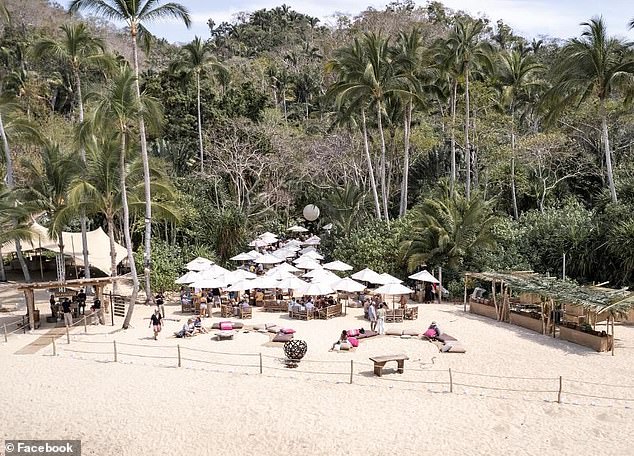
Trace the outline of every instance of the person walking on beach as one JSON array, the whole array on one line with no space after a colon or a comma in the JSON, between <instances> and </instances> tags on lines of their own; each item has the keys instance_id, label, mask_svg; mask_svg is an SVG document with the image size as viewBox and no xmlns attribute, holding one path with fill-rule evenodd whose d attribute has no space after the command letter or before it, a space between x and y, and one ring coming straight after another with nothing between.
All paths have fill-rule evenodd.
<instances>
[{"instance_id":1,"label":"person walking on beach","mask_svg":"<svg viewBox=\"0 0 634 456\"><path fill-rule=\"evenodd\" d=\"M78 309L78 315L85 315L86 299L86 294L83 288L81 288L77 295Z\"/></svg>"},{"instance_id":2,"label":"person walking on beach","mask_svg":"<svg viewBox=\"0 0 634 456\"><path fill-rule=\"evenodd\" d=\"M374 302L370 302L370 304L368 308L368 318L370 322L370 328L373 332L374 331L376 330L377 322L377 312L375 307Z\"/></svg>"},{"instance_id":3,"label":"person walking on beach","mask_svg":"<svg viewBox=\"0 0 634 456\"><path fill-rule=\"evenodd\" d=\"M93 301L93 306L91 306L91 310L93 311L93 319L92 317L93 322L95 321L94 317L96 316L99 324L105 325L105 321L101 307L101 302L99 298L95 296L95 297Z\"/></svg>"},{"instance_id":4,"label":"person walking on beach","mask_svg":"<svg viewBox=\"0 0 634 456\"><path fill-rule=\"evenodd\" d=\"M385 334L385 328L384 324L385 324L386 311L383 304L380 304L378 309L377 312L377 326L378 334Z\"/></svg>"},{"instance_id":5,"label":"person walking on beach","mask_svg":"<svg viewBox=\"0 0 634 456\"><path fill-rule=\"evenodd\" d=\"M164 296L162 291L161 291L156 295L155 299L155 303L158 310L159 310L162 317L165 317L164 300Z\"/></svg>"},{"instance_id":6,"label":"person walking on beach","mask_svg":"<svg viewBox=\"0 0 634 456\"><path fill-rule=\"evenodd\" d=\"M154 313L150 318L150 326L153 326L154 338L154 340L157 340L157 337L160 332L162 328L162 316L159 309L157 308Z\"/></svg>"},{"instance_id":7,"label":"person walking on beach","mask_svg":"<svg viewBox=\"0 0 634 456\"><path fill-rule=\"evenodd\" d=\"M57 319L57 306L54 294L51 294L49 301L51 312L52 317L55 318L55 322Z\"/></svg>"},{"instance_id":8,"label":"person walking on beach","mask_svg":"<svg viewBox=\"0 0 634 456\"><path fill-rule=\"evenodd\" d=\"M69 327L73 325L73 322L71 310L71 303L69 299L67 298L66 297L62 303L62 306L64 318L65 326Z\"/></svg>"}]
</instances>

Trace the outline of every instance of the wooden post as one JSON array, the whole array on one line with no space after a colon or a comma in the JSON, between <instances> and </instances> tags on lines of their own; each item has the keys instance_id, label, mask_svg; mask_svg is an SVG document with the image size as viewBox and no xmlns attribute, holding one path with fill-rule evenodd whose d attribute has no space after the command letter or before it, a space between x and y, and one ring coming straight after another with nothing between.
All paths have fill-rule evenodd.
<instances>
[{"instance_id":1,"label":"wooden post","mask_svg":"<svg viewBox=\"0 0 634 456\"><path fill-rule=\"evenodd\" d=\"M463 307L463 311L466 312L467 298L467 275L465 275L464 282L464 296Z\"/></svg>"},{"instance_id":2,"label":"wooden post","mask_svg":"<svg viewBox=\"0 0 634 456\"><path fill-rule=\"evenodd\" d=\"M453 391L453 385L452 372L450 367L449 369L449 373L450 389L450 393L454 392Z\"/></svg>"},{"instance_id":3,"label":"wooden post","mask_svg":"<svg viewBox=\"0 0 634 456\"><path fill-rule=\"evenodd\" d=\"M85 333L87 334L87 324L86 317L84 314L83 320Z\"/></svg>"},{"instance_id":4,"label":"wooden post","mask_svg":"<svg viewBox=\"0 0 634 456\"><path fill-rule=\"evenodd\" d=\"M113 340L114 358L114 359L115 364L118 360L117 351L116 341L114 340Z\"/></svg>"},{"instance_id":5,"label":"wooden post","mask_svg":"<svg viewBox=\"0 0 634 456\"><path fill-rule=\"evenodd\" d=\"M439 285L438 283L439 288L438 301L439 304L442 303L442 293L443 289L442 282L442 268L440 267L438 267L438 275Z\"/></svg>"},{"instance_id":6,"label":"wooden post","mask_svg":"<svg viewBox=\"0 0 634 456\"><path fill-rule=\"evenodd\" d=\"M262 354L260 351L259 356L259 373L262 374L263 372L263 365L262 358Z\"/></svg>"},{"instance_id":7,"label":"wooden post","mask_svg":"<svg viewBox=\"0 0 634 456\"><path fill-rule=\"evenodd\" d=\"M562 387L563 379L562 381L562 376L559 376L559 386L557 402L560 403L561 403Z\"/></svg>"},{"instance_id":8,"label":"wooden post","mask_svg":"<svg viewBox=\"0 0 634 456\"><path fill-rule=\"evenodd\" d=\"M500 319L500 313L497 302L496 295L496 283L494 278L491 282L492 286L492 297L494 306L496 311L496 315L498 316L498 322Z\"/></svg>"},{"instance_id":9,"label":"wooden post","mask_svg":"<svg viewBox=\"0 0 634 456\"><path fill-rule=\"evenodd\" d=\"M615 352L615 347L614 324L614 315L611 316L612 324L611 322L612 330L612 348L611 353L613 357Z\"/></svg>"},{"instance_id":10,"label":"wooden post","mask_svg":"<svg viewBox=\"0 0 634 456\"><path fill-rule=\"evenodd\" d=\"M52 342L53 356L56 356L56 351L55 338L53 337L51 338Z\"/></svg>"},{"instance_id":11,"label":"wooden post","mask_svg":"<svg viewBox=\"0 0 634 456\"><path fill-rule=\"evenodd\" d=\"M6 343L8 340L7 333L6 324L3 325L4 329L4 339Z\"/></svg>"},{"instance_id":12,"label":"wooden post","mask_svg":"<svg viewBox=\"0 0 634 456\"><path fill-rule=\"evenodd\" d=\"M181 353L180 344L177 345L178 355L178 367L181 367Z\"/></svg>"},{"instance_id":13,"label":"wooden post","mask_svg":"<svg viewBox=\"0 0 634 456\"><path fill-rule=\"evenodd\" d=\"M354 371L353 360L350 360L350 378L349 383L352 384L353 382L353 373Z\"/></svg>"},{"instance_id":14,"label":"wooden post","mask_svg":"<svg viewBox=\"0 0 634 456\"><path fill-rule=\"evenodd\" d=\"M70 344L70 341L69 328L67 325L66 327L67 343Z\"/></svg>"}]
</instances>

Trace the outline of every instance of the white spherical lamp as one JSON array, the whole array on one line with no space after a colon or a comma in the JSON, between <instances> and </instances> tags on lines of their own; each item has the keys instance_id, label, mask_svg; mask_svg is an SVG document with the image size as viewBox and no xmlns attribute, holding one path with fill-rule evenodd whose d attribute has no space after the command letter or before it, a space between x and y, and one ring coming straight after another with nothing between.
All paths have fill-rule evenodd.
<instances>
[{"instance_id":1,"label":"white spherical lamp","mask_svg":"<svg viewBox=\"0 0 634 456\"><path fill-rule=\"evenodd\" d=\"M304 218L308 221L314 221L318 218L320 214L320 210L316 205L310 204L303 209L303 214Z\"/></svg>"}]
</instances>

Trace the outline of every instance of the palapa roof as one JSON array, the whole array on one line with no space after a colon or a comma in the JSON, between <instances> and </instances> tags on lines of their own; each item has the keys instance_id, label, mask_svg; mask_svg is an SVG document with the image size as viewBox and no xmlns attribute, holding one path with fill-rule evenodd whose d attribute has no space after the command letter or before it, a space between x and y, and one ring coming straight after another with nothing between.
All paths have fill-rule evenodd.
<instances>
[{"instance_id":1,"label":"palapa roof","mask_svg":"<svg viewBox=\"0 0 634 456\"><path fill-rule=\"evenodd\" d=\"M571 280L547 276L530 271L492 271L488 272L468 272L464 276L486 281L496 281L503 282L515 290L539 295L556 301L576 304L586 309L597 313L608 312L615 314L624 314L634 307L634 293L625 288L617 289L586 285L580 285Z\"/></svg>"}]
</instances>

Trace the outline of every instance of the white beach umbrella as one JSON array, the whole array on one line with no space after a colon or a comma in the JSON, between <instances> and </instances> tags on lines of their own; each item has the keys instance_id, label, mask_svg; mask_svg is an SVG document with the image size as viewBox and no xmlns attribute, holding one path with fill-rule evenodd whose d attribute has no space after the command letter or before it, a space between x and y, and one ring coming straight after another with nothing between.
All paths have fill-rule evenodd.
<instances>
[{"instance_id":1,"label":"white beach umbrella","mask_svg":"<svg viewBox=\"0 0 634 456\"><path fill-rule=\"evenodd\" d=\"M267 242L266 240L260 239L259 238L252 241L248 244L251 247L263 247L268 245L272 242Z\"/></svg>"},{"instance_id":2,"label":"white beach umbrella","mask_svg":"<svg viewBox=\"0 0 634 456\"><path fill-rule=\"evenodd\" d=\"M278 288L279 281L273 278L265 276L260 276L250 281L252 288L271 289Z\"/></svg>"},{"instance_id":3,"label":"white beach umbrella","mask_svg":"<svg viewBox=\"0 0 634 456\"><path fill-rule=\"evenodd\" d=\"M296 225L293 226L287 229L287 231L296 232L298 233L303 232L308 232L309 230L303 227Z\"/></svg>"},{"instance_id":4,"label":"white beach umbrella","mask_svg":"<svg viewBox=\"0 0 634 456\"><path fill-rule=\"evenodd\" d=\"M253 261L257 261L262 255L261 253L255 250L252 250L246 253L249 255Z\"/></svg>"},{"instance_id":5,"label":"white beach umbrella","mask_svg":"<svg viewBox=\"0 0 634 456\"><path fill-rule=\"evenodd\" d=\"M277 270L273 272L274 273L264 275L267 277L269 277L275 280L282 280L291 277L296 277L290 272L281 270Z\"/></svg>"},{"instance_id":6,"label":"white beach umbrella","mask_svg":"<svg viewBox=\"0 0 634 456\"><path fill-rule=\"evenodd\" d=\"M338 271L348 271L353 269L353 267L341 261L336 261L330 262L323 265L324 268L326 269Z\"/></svg>"},{"instance_id":7,"label":"white beach umbrella","mask_svg":"<svg viewBox=\"0 0 634 456\"><path fill-rule=\"evenodd\" d=\"M201 279L208 279L221 277L230 272L230 271L220 266L213 264L209 268L204 270L200 272Z\"/></svg>"},{"instance_id":8,"label":"white beach umbrella","mask_svg":"<svg viewBox=\"0 0 634 456\"><path fill-rule=\"evenodd\" d=\"M267 238L270 238L277 239L278 236L273 233L266 231L268 232L263 233L257 237L261 239Z\"/></svg>"},{"instance_id":9,"label":"white beach umbrella","mask_svg":"<svg viewBox=\"0 0 634 456\"><path fill-rule=\"evenodd\" d=\"M253 288L252 284L253 280L240 280L229 287L228 286L227 291L233 291L235 292L249 290Z\"/></svg>"},{"instance_id":10,"label":"white beach umbrella","mask_svg":"<svg viewBox=\"0 0 634 456\"><path fill-rule=\"evenodd\" d=\"M386 295L400 295L413 293L414 291L409 288L402 285L398 283L388 283L374 290L375 293Z\"/></svg>"},{"instance_id":11,"label":"white beach umbrella","mask_svg":"<svg viewBox=\"0 0 634 456\"><path fill-rule=\"evenodd\" d=\"M295 239L291 239L284 244L284 246L288 247L289 246L295 246L300 247L302 246L302 242L299 240Z\"/></svg>"},{"instance_id":12,"label":"white beach umbrella","mask_svg":"<svg viewBox=\"0 0 634 456\"><path fill-rule=\"evenodd\" d=\"M351 278L355 280L360 281L368 282L376 284L380 284L382 279L379 274L368 268L362 270L355 273L351 275Z\"/></svg>"},{"instance_id":13,"label":"white beach umbrella","mask_svg":"<svg viewBox=\"0 0 634 456\"><path fill-rule=\"evenodd\" d=\"M338 291L353 292L359 292L364 291L366 287L362 284L348 277L347 277L331 284L334 289Z\"/></svg>"},{"instance_id":14,"label":"white beach umbrella","mask_svg":"<svg viewBox=\"0 0 634 456\"><path fill-rule=\"evenodd\" d=\"M210 260L203 257L198 257L186 264L185 268L191 271L200 271L206 269L211 265L214 263Z\"/></svg>"},{"instance_id":15,"label":"white beach umbrella","mask_svg":"<svg viewBox=\"0 0 634 456\"><path fill-rule=\"evenodd\" d=\"M332 223L328 223L328 224L323 226L322 229L326 231L328 231L332 230L333 226L333 224Z\"/></svg>"},{"instance_id":16,"label":"white beach umbrella","mask_svg":"<svg viewBox=\"0 0 634 456\"><path fill-rule=\"evenodd\" d=\"M312 251L317 251L316 247L312 246L302 248L299 252L301 256L302 255Z\"/></svg>"},{"instance_id":17,"label":"white beach umbrella","mask_svg":"<svg viewBox=\"0 0 634 456\"><path fill-rule=\"evenodd\" d=\"M229 279L229 283L232 283L247 279L253 279L257 277L257 275L248 271L241 269L236 269L238 270L231 271L223 276Z\"/></svg>"},{"instance_id":18,"label":"white beach umbrella","mask_svg":"<svg viewBox=\"0 0 634 456\"><path fill-rule=\"evenodd\" d=\"M230 258L230 260L237 261L250 261L254 258L248 253L244 252Z\"/></svg>"},{"instance_id":19,"label":"white beach umbrella","mask_svg":"<svg viewBox=\"0 0 634 456\"><path fill-rule=\"evenodd\" d=\"M341 280L341 278L332 272L327 270L322 269L320 270L315 270L319 272L312 278L312 282L321 282L329 284L332 284Z\"/></svg>"},{"instance_id":20,"label":"white beach umbrella","mask_svg":"<svg viewBox=\"0 0 634 456\"><path fill-rule=\"evenodd\" d=\"M284 259L275 256L271 254L265 254L260 257L256 260L255 261L260 264L275 264L280 263L284 261Z\"/></svg>"},{"instance_id":21,"label":"white beach umbrella","mask_svg":"<svg viewBox=\"0 0 634 456\"><path fill-rule=\"evenodd\" d=\"M375 282L378 284L400 283L403 281L387 273L383 273L379 275L381 280L380 282Z\"/></svg>"},{"instance_id":22,"label":"white beach umbrella","mask_svg":"<svg viewBox=\"0 0 634 456\"><path fill-rule=\"evenodd\" d=\"M300 262L296 263L295 266L300 269L310 270L315 269L321 269L322 267L320 264L313 260L309 259L305 259Z\"/></svg>"},{"instance_id":23,"label":"white beach umbrella","mask_svg":"<svg viewBox=\"0 0 634 456\"><path fill-rule=\"evenodd\" d=\"M322 268L315 268L317 269L313 269L306 273L301 275L302 277L309 278L314 278L318 277L326 272L327 271Z\"/></svg>"},{"instance_id":24,"label":"white beach umbrella","mask_svg":"<svg viewBox=\"0 0 634 456\"><path fill-rule=\"evenodd\" d=\"M315 245L319 245L321 240L320 239L318 236L315 235L310 237L302 243L305 245L313 246Z\"/></svg>"},{"instance_id":25,"label":"white beach umbrella","mask_svg":"<svg viewBox=\"0 0 634 456\"><path fill-rule=\"evenodd\" d=\"M408 277L414 280L432 283L436 283L436 284L440 283L433 275L426 270L424 270L410 276Z\"/></svg>"},{"instance_id":26,"label":"white beach umbrella","mask_svg":"<svg viewBox=\"0 0 634 456\"><path fill-rule=\"evenodd\" d=\"M285 259L287 258L294 257L296 253L292 251L284 248L280 249L278 249L270 253L279 258Z\"/></svg>"},{"instance_id":27,"label":"white beach umbrella","mask_svg":"<svg viewBox=\"0 0 634 456\"><path fill-rule=\"evenodd\" d=\"M301 249L300 247L294 244L287 244L283 246L284 250L287 250L292 252L295 254Z\"/></svg>"},{"instance_id":28,"label":"white beach umbrella","mask_svg":"<svg viewBox=\"0 0 634 456\"><path fill-rule=\"evenodd\" d=\"M297 263L308 260L313 261L318 261L324 258L317 252L309 252L307 253L302 255L292 262Z\"/></svg>"},{"instance_id":29,"label":"white beach umbrella","mask_svg":"<svg viewBox=\"0 0 634 456\"><path fill-rule=\"evenodd\" d=\"M283 289L300 290L308 286L308 283L294 276L290 276L279 281L278 288Z\"/></svg>"},{"instance_id":30,"label":"white beach umbrella","mask_svg":"<svg viewBox=\"0 0 634 456\"><path fill-rule=\"evenodd\" d=\"M293 273L294 272L298 272L301 270L288 263L284 262L283 262L270 269L270 270L264 274L269 275L273 274L278 271Z\"/></svg>"},{"instance_id":31,"label":"white beach umbrella","mask_svg":"<svg viewBox=\"0 0 634 456\"><path fill-rule=\"evenodd\" d=\"M228 283L224 277L222 277L205 279L205 278L200 279L193 283L191 287L203 289L220 288L227 287Z\"/></svg>"},{"instance_id":32,"label":"white beach umbrella","mask_svg":"<svg viewBox=\"0 0 634 456\"><path fill-rule=\"evenodd\" d=\"M331 294L335 293L335 291L330 284L321 282L316 282L314 283L310 283L306 286L298 290L304 295L315 296Z\"/></svg>"},{"instance_id":33,"label":"white beach umbrella","mask_svg":"<svg viewBox=\"0 0 634 456\"><path fill-rule=\"evenodd\" d=\"M175 280L176 285L177 284L190 284L194 282L199 279L200 279L200 275L198 272L194 271L188 271L187 273Z\"/></svg>"}]
</instances>

